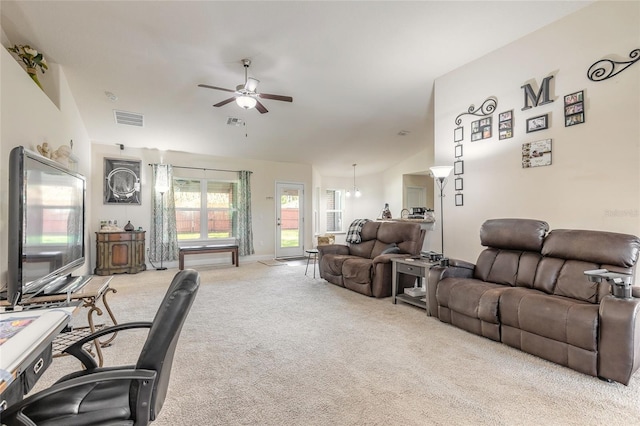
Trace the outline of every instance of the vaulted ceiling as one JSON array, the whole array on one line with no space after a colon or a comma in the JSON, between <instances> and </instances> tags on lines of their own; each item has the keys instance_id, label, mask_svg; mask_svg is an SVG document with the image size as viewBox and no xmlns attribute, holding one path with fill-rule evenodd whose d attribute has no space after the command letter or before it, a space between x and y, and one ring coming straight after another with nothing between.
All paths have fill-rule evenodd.
<instances>
[{"instance_id":1,"label":"vaulted ceiling","mask_svg":"<svg viewBox=\"0 0 640 426\"><path fill-rule=\"evenodd\" d=\"M430 138L434 79L581 8L592 1L378 1L374 2L322 1L279 2L265 1L1 1L2 29L11 43L29 44L43 52L48 61L62 66L90 137L96 143L186 151L202 154L313 164L324 176L349 176L352 172L351 164L357 162L359 175L381 171L426 148ZM231 93L197 87L204 84L233 89L244 82L243 58L252 59L249 76L260 80L258 92L291 96L293 103L262 99L268 113L242 109L233 102L218 108L211 106L229 97ZM114 123L114 109L144 114L143 129ZM228 117L243 119L244 126L227 125ZM118 100L111 100L104 92L114 93Z\"/></svg>"}]
</instances>

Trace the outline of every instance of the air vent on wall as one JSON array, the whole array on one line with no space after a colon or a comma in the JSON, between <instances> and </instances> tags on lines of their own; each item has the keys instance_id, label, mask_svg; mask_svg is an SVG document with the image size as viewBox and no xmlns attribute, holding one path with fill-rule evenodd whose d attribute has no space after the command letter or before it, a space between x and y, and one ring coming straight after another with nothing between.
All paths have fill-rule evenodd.
<instances>
[{"instance_id":1,"label":"air vent on wall","mask_svg":"<svg viewBox=\"0 0 640 426\"><path fill-rule=\"evenodd\" d=\"M144 118L142 114L124 111L114 110L114 114L116 123L119 124L134 126L139 127L143 127L144 123Z\"/></svg>"},{"instance_id":2,"label":"air vent on wall","mask_svg":"<svg viewBox=\"0 0 640 426\"><path fill-rule=\"evenodd\" d=\"M238 127L242 125L243 124L243 120L239 118L232 117L228 117L227 121L227 125L237 126Z\"/></svg>"}]
</instances>

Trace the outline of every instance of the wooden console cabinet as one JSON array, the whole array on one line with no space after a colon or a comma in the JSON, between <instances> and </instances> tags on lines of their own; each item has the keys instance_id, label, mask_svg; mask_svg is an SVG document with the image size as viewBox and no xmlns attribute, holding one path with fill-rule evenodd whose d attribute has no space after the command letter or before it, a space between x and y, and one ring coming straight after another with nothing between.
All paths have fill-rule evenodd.
<instances>
[{"instance_id":1,"label":"wooden console cabinet","mask_svg":"<svg viewBox=\"0 0 640 426\"><path fill-rule=\"evenodd\" d=\"M146 270L145 257L145 231L130 231L126 232L96 232L96 262L95 275L108 275L122 273L137 273Z\"/></svg>"}]
</instances>

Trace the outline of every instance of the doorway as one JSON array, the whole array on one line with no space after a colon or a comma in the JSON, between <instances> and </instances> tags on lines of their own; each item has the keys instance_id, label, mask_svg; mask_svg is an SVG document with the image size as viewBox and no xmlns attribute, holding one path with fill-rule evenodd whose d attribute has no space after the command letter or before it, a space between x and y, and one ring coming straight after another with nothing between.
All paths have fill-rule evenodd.
<instances>
[{"instance_id":1,"label":"doorway","mask_svg":"<svg viewBox=\"0 0 640 426\"><path fill-rule=\"evenodd\" d=\"M275 258L282 258L303 257L304 253L303 245L304 237L304 185L297 183L276 182L276 237Z\"/></svg>"}]
</instances>

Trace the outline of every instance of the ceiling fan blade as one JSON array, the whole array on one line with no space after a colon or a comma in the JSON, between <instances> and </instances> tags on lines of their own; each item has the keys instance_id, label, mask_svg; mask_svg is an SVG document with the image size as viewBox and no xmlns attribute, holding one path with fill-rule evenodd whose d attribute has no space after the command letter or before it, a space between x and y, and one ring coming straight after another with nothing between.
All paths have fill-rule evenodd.
<instances>
[{"instance_id":1,"label":"ceiling fan blade","mask_svg":"<svg viewBox=\"0 0 640 426\"><path fill-rule=\"evenodd\" d=\"M213 89L218 90L230 92L235 92L235 90L228 89L204 84L199 84L198 87Z\"/></svg>"},{"instance_id":2,"label":"ceiling fan blade","mask_svg":"<svg viewBox=\"0 0 640 426\"><path fill-rule=\"evenodd\" d=\"M244 88L250 92L255 92L259 82L257 79L249 77L247 80L245 85Z\"/></svg>"},{"instance_id":3,"label":"ceiling fan blade","mask_svg":"<svg viewBox=\"0 0 640 426\"><path fill-rule=\"evenodd\" d=\"M236 98L234 97L232 97L213 105L215 107L220 107L225 105L231 102L233 102Z\"/></svg>"},{"instance_id":4,"label":"ceiling fan blade","mask_svg":"<svg viewBox=\"0 0 640 426\"><path fill-rule=\"evenodd\" d=\"M262 93L258 93L257 96L264 99L279 100L279 101L292 102L293 98L289 96L277 95Z\"/></svg>"},{"instance_id":5,"label":"ceiling fan blade","mask_svg":"<svg viewBox=\"0 0 640 426\"><path fill-rule=\"evenodd\" d=\"M263 104L256 100L256 106L255 108L262 114L267 113L268 111Z\"/></svg>"}]
</instances>

